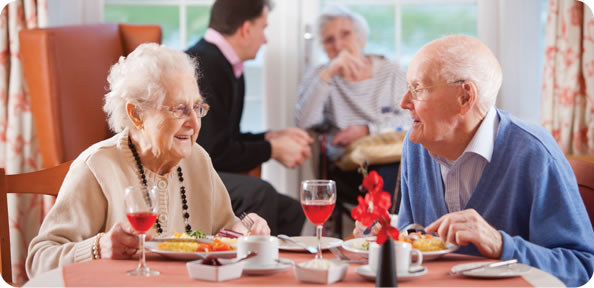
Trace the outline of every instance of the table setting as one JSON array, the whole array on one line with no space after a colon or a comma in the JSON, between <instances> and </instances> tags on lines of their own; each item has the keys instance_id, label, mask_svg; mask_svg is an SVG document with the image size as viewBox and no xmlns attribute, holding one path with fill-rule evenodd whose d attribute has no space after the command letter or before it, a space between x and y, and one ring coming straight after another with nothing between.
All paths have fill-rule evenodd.
<instances>
[{"instance_id":1,"label":"table setting","mask_svg":"<svg viewBox=\"0 0 594 288\"><path fill-rule=\"evenodd\" d=\"M336 201L336 188L333 180L307 180L302 182L300 190L300 200L306 216L316 227L316 236L277 236L243 235L233 239L232 231L225 231L216 235L180 234L144 242L142 235L139 239L146 250L146 262L143 250L130 260L101 259L64 266L39 275L26 284L27 287L46 286L78 287L83 286L140 286L149 287L168 286L172 287L255 286L300 286L307 283L332 286L375 286L385 267L386 254L380 240L393 242L390 258L394 261L392 275L399 286L407 286L530 287L564 286L562 282L551 274L515 261L498 261L475 256L456 254L457 246L443 241L434 235L406 231L400 232L388 223L390 217L378 220L387 225L375 236L344 240L322 236L322 225L330 217ZM150 266L150 273L143 272L145 277L129 276L125 271L136 271ZM248 230L253 221L243 215L239 218ZM367 219L373 223L378 219Z\"/></svg>"}]
</instances>

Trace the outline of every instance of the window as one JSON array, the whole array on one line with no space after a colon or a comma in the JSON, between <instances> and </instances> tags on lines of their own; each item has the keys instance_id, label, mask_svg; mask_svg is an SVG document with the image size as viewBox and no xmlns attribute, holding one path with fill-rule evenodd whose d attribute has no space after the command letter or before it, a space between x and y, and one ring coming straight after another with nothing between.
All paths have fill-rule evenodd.
<instances>
[{"instance_id":1,"label":"window","mask_svg":"<svg viewBox=\"0 0 594 288\"><path fill-rule=\"evenodd\" d=\"M104 22L143 24L153 24L160 25L163 31L163 43L168 47L181 50L185 50L198 41L204 34L208 25L210 10L213 0L105 0L104 17ZM262 55L264 50L262 48L256 59L245 63L246 98L241 126L242 131L252 131L256 132L264 130L263 107Z\"/></svg>"},{"instance_id":2,"label":"window","mask_svg":"<svg viewBox=\"0 0 594 288\"><path fill-rule=\"evenodd\" d=\"M360 1L346 0L321 0L321 12L327 6L336 4L343 5L360 14L367 20L370 28L370 35L365 49L367 53L384 55L390 58L398 60L402 65L406 67L416 52L429 41L453 34L465 34L477 37L477 0L369 0L366 5L360 5ZM319 57L322 63L328 60L325 56Z\"/></svg>"}]
</instances>

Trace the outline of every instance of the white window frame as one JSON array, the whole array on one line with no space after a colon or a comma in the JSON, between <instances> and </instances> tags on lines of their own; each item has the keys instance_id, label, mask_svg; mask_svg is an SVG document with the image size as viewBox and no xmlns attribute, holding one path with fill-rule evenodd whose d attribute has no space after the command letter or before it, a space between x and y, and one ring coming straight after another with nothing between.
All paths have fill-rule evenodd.
<instances>
[{"instance_id":1,"label":"white window frame","mask_svg":"<svg viewBox=\"0 0 594 288\"><path fill-rule=\"evenodd\" d=\"M368 0L364 2L364 6L393 6L395 13L395 35L394 35L396 51L395 55L396 59L400 59L401 53L402 18L401 11L402 7L411 6L421 6L434 5L449 6L453 5L457 6L464 5L471 5L478 6L479 0ZM330 5L334 4L346 6L363 6L362 2L358 0L328 0L324 2Z\"/></svg>"},{"instance_id":2,"label":"white window frame","mask_svg":"<svg viewBox=\"0 0 594 288\"><path fill-rule=\"evenodd\" d=\"M179 33L180 37L178 46L185 50L194 43L188 43L187 18L187 8L191 6L212 6L215 0L169 0L165 1L161 0L146 0L142 1L120 0L101 0L104 2L104 6L119 6L123 5L132 6L178 6L179 12L179 25L180 29ZM261 103L263 106L264 98L262 95L254 95L246 94L246 103ZM247 66L256 66L260 64L255 61L249 61L244 64ZM260 125L263 129L265 125L264 121ZM103 19L103 14L100 18Z\"/></svg>"}]
</instances>

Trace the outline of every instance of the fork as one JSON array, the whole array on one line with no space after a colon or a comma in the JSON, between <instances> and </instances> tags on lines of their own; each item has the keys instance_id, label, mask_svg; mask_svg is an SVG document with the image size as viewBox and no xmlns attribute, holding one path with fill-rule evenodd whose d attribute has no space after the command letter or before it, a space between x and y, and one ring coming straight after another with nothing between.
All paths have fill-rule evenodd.
<instances>
[{"instance_id":1,"label":"fork","mask_svg":"<svg viewBox=\"0 0 594 288\"><path fill-rule=\"evenodd\" d=\"M354 263L367 263L367 260L363 259L351 259L346 256L339 248L335 247L329 247L329 249L341 262Z\"/></svg>"},{"instance_id":2,"label":"fork","mask_svg":"<svg viewBox=\"0 0 594 288\"><path fill-rule=\"evenodd\" d=\"M248 230L248 234L251 230L251 229L255 222L244 212L242 212L239 218L240 218L242 225Z\"/></svg>"}]
</instances>

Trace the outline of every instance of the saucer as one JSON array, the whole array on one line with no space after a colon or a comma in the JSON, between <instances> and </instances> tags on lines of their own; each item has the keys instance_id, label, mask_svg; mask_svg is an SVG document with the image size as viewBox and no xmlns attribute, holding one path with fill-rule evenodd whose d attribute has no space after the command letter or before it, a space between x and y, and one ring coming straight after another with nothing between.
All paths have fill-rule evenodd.
<instances>
[{"instance_id":1,"label":"saucer","mask_svg":"<svg viewBox=\"0 0 594 288\"><path fill-rule=\"evenodd\" d=\"M358 266L355 270L356 274L357 273L363 278L370 281L375 281L376 277L376 273L372 270L371 269L369 265L361 265L363 266ZM408 281L416 278L426 274L428 271L427 267L422 266L423 269L419 271L411 273L410 272L402 274L397 274L397 277L398 281Z\"/></svg>"},{"instance_id":2,"label":"saucer","mask_svg":"<svg viewBox=\"0 0 594 288\"><path fill-rule=\"evenodd\" d=\"M262 265L253 265L245 264L243 268L243 273L249 275L268 275L278 273L286 270L292 267L292 260L280 258L280 262L272 264Z\"/></svg>"}]
</instances>

